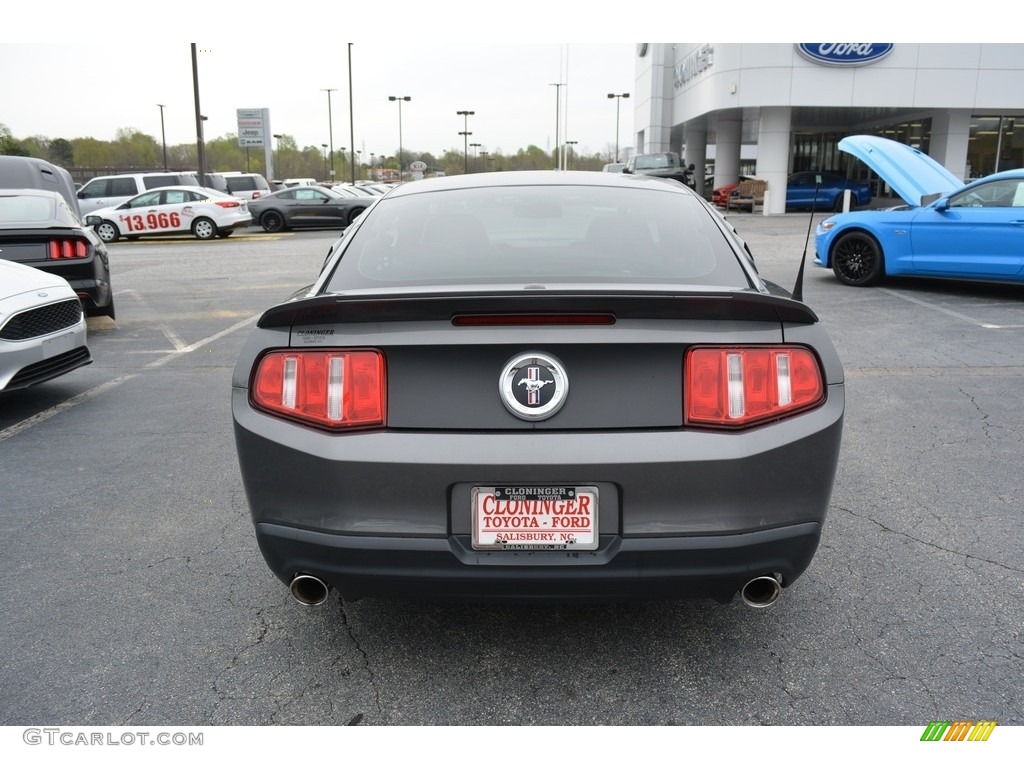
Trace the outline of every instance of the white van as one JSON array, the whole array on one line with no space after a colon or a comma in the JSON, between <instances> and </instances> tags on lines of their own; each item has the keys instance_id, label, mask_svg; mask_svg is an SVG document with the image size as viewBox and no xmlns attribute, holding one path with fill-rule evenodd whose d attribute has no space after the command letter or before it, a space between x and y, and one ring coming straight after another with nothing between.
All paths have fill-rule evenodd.
<instances>
[{"instance_id":1,"label":"white van","mask_svg":"<svg viewBox=\"0 0 1024 768\"><path fill-rule=\"evenodd\" d=\"M314 179L310 178L291 178L285 179L282 183L286 188L302 186L317 186L318 182Z\"/></svg>"},{"instance_id":2,"label":"white van","mask_svg":"<svg viewBox=\"0 0 1024 768\"><path fill-rule=\"evenodd\" d=\"M228 191L231 195L248 200L254 200L271 193L271 189L267 181L261 174L240 172L223 172L222 175L226 183Z\"/></svg>"},{"instance_id":3,"label":"white van","mask_svg":"<svg viewBox=\"0 0 1024 768\"><path fill-rule=\"evenodd\" d=\"M78 190L77 197L83 219L88 214L96 210L117 205L147 190L167 186L199 186L196 174L189 172L175 172L167 171L123 174L95 177Z\"/></svg>"}]
</instances>

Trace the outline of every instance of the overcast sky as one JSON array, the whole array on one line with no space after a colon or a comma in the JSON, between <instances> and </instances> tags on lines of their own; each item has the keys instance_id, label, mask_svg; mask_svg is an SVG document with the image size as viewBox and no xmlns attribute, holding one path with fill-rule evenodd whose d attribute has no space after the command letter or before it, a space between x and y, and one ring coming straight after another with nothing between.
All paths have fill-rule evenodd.
<instances>
[{"instance_id":1,"label":"overcast sky","mask_svg":"<svg viewBox=\"0 0 1024 768\"><path fill-rule=\"evenodd\" d=\"M616 102L607 93L627 93L633 90L635 43L456 44L407 41L399 43L352 43L352 108L355 144L365 155L396 152L399 145L399 107L388 96L411 96L401 107L402 146L439 154L450 147L462 151L467 120L456 112L470 109L468 142L481 144L480 150L510 153L532 144L547 149L556 143L556 95L564 99L559 138L577 141L576 151L603 152L615 142ZM168 145L196 142L191 43L122 41L102 46L74 44L0 43L0 73L19 72L0 83L0 120L17 139L40 134L50 139L88 137L110 141L121 128L135 128L161 141L160 104L164 104L164 123ZM333 147L351 147L348 43L317 47L296 39L274 45L272 51L224 38L196 42L201 113L207 116L206 138L238 133L237 108L269 108L272 133L292 135L300 146L331 144L329 123L333 123ZM632 129L632 102L621 101L621 138L628 139ZM326 88L338 89L330 93L330 122Z\"/></svg>"},{"instance_id":2,"label":"overcast sky","mask_svg":"<svg viewBox=\"0 0 1024 768\"><path fill-rule=\"evenodd\" d=\"M631 93L632 99L620 101L620 146L632 144L636 42L643 40L697 40L779 42L820 38L841 30L846 39L875 37L897 41L989 41L998 30L979 31L964 40L960 14L930 15L924 27L916 9L902 10L883 0L858 0L856 13L803 5L800 15L758 0L731 0L729 4L681 4L672 0L647 0L641 7L623 3L552 3L548 0L432 0L426 3L385 0L303 0L265 3L207 2L133 4L100 0L49 0L45 3L7 3L0 28L0 122L16 137L113 139L120 128L138 129L160 141L162 103L167 144L195 143L195 114L190 42L196 41L201 110L207 117L206 138L238 133L237 108L269 108L272 133L291 134L301 147L331 143L326 88L331 88L334 148L351 147L348 58L350 41L354 143L365 155L396 152L399 144L399 108L387 96L411 96L402 106L402 146L414 151L462 150L465 127L479 150L510 153L531 144L550 150L556 140L556 90L564 97L559 138L577 141L576 151L605 153L616 139L616 101L608 93ZM458 110L475 111L466 124ZM1004 25L1004 35L1018 34L1012 25Z\"/></svg>"}]
</instances>

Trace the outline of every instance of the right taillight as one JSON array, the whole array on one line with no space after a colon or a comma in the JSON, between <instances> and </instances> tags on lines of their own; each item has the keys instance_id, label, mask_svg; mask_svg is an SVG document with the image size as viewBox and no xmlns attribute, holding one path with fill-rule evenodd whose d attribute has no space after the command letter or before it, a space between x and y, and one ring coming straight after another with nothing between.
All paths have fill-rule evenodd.
<instances>
[{"instance_id":1,"label":"right taillight","mask_svg":"<svg viewBox=\"0 0 1024 768\"><path fill-rule=\"evenodd\" d=\"M684 365L684 418L687 425L733 428L746 427L778 419L817 406L824 400L825 392L822 371L816 356L807 348L792 346L737 346L733 347L694 347L687 352Z\"/></svg>"},{"instance_id":2,"label":"right taillight","mask_svg":"<svg viewBox=\"0 0 1024 768\"><path fill-rule=\"evenodd\" d=\"M384 426L386 410L386 380L383 354L377 350L356 350L334 349L300 350L271 350L261 358L255 368L250 390L252 401L259 408L274 415L322 428L341 430Z\"/></svg>"},{"instance_id":3,"label":"right taillight","mask_svg":"<svg viewBox=\"0 0 1024 768\"><path fill-rule=\"evenodd\" d=\"M89 255L89 245L87 241L77 238L52 238L49 243L48 259L53 260L78 259L87 258Z\"/></svg>"}]
</instances>

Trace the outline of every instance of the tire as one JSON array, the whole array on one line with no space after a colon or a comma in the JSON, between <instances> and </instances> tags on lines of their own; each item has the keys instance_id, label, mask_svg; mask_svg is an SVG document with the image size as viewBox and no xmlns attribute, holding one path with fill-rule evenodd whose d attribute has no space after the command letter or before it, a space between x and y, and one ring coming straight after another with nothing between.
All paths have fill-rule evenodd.
<instances>
[{"instance_id":1,"label":"tire","mask_svg":"<svg viewBox=\"0 0 1024 768\"><path fill-rule=\"evenodd\" d=\"M94 227L97 234L104 243L112 243L117 241L120 237L120 233L116 225L109 221L104 220Z\"/></svg>"},{"instance_id":2,"label":"tire","mask_svg":"<svg viewBox=\"0 0 1024 768\"><path fill-rule=\"evenodd\" d=\"M354 208L349 212L348 217L347 224L350 225L367 209L365 208Z\"/></svg>"},{"instance_id":3,"label":"tire","mask_svg":"<svg viewBox=\"0 0 1024 768\"><path fill-rule=\"evenodd\" d=\"M834 273L838 280L847 285L859 287L871 285L878 282L884 276L884 257L881 247L873 237L865 232L853 231L842 235L838 238L832 250L831 261Z\"/></svg>"},{"instance_id":4,"label":"tire","mask_svg":"<svg viewBox=\"0 0 1024 768\"><path fill-rule=\"evenodd\" d=\"M217 237L222 238L227 238L232 234L234 230L226 229L217 231Z\"/></svg>"},{"instance_id":5,"label":"tire","mask_svg":"<svg viewBox=\"0 0 1024 768\"><path fill-rule=\"evenodd\" d=\"M843 193L839 193L836 198L833 207L833 211L837 213L843 212ZM851 211L853 208L853 200L851 197Z\"/></svg>"},{"instance_id":6,"label":"tire","mask_svg":"<svg viewBox=\"0 0 1024 768\"><path fill-rule=\"evenodd\" d=\"M205 217L201 217L195 220L191 228L193 235L200 240L209 240L217 237L217 228L213 221Z\"/></svg>"},{"instance_id":7,"label":"tire","mask_svg":"<svg viewBox=\"0 0 1024 768\"><path fill-rule=\"evenodd\" d=\"M260 223L265 232L279 232L283 230L285 224L283 215L277 211L270 210L264 213L260 219Z\"/></svg>"}]
</instances>

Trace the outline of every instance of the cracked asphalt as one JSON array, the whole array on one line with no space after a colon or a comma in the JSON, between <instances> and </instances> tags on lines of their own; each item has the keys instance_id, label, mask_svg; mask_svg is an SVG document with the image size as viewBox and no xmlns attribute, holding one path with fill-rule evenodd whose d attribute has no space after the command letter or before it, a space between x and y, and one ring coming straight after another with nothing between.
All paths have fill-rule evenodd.
<instances>
[{"instance_id":1,"label":"cracked asphalt","mask_svg":"<svg viewBox=\"0 0 1024 768\"><path fill-rule=\"evenodd\" d=\"M1024 442L1024 288L902 280L867 289L844 288L827 272L808 263L804 296L830 330L846 369L847 413L840 466L821 547L807 572L768 610L699 602L543 607L330 600L318 609L299 606L267 569L255 544L234 452L230 413L230 371L258 312L314 279L334 232L276 236L253 235L202 244L188 239L116 244L110 249L118 320L89 322L94 364L33 390L0 396L0 558L2 562L0 724L152 725L925 725L932 720L996 720L1001 725L1024 724L1024 525L1021 459ZM807 216L731 215L766 277L791 288L807 232Z\"/></svg>"}]
</instances>

